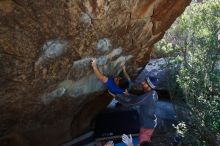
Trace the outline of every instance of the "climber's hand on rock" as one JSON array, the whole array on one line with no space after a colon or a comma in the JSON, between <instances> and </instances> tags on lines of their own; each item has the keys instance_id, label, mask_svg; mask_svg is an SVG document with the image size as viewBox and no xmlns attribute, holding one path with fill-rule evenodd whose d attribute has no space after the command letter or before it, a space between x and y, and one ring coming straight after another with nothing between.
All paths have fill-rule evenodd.
<instances>
[{"instance_id":1,"label":"climber's hand on rock","mask_svg":"<svg viewBox=\"0 0 220 146\"><path fill-rule=\"evenodd\" d=\"M92 67L96 66L96 58L91 58L92 62L91 63Z\"/></svg>"},{"instance_id":2,"label":"climber's hand on rock","mask_svg":"<svg viewBox=\"0 0 220 146\"><path fill-rule=\"evenodd\" d=\"M124 63L122 63L121 66L121 67L124 71L126 68Z\"/></svg>"}]
</instances>

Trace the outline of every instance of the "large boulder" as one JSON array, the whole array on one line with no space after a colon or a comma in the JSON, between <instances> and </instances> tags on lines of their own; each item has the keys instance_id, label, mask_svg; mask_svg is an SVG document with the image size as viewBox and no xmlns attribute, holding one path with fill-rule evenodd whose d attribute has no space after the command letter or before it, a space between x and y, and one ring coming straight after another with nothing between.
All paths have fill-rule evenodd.
<instances>
[{"instance_id":1,"label":"large boulder","mask_svg":"<svg viewBox=\"0 0 220 146\"><path fill-rule=\"evenodd\" d=\"M177 75L177 71L179 67L178 65L173 65L169 64L169 60L172 58L159 58L155 59L150 59L149 61L142 71L135 80L136 84L141 84L141 80L142 81L147 77L153 77L157 79L157 81L155 85L156 86L156 90L165 90L169 91L172 90L171 86L172 80L173 82L172 78L173 78Z\"/></svg>"},{"instance_id":2,"label":"large boulder","mask_svg":"<svg viewBox=\"0 0 220 146\"><path fill-rule=\"evenodd\" d=\"M101 71L107 75L117 75L120 71L120 64L125 62L131 75L135 76L139 68L144 66L148 60L154 43L161 39L166 31L174 21L184 10L191 0L38 0L1 0L0 3L0 137L1 135L0 145L14 145L18 146L24 144L34 146L56 146L84 132L97 112L104 108L108 103L110 99L105 92L105 88L103 84L97 80L90 66L91 57L96 57L98 61L98 65Z\"/></svg>"}]
</instances>

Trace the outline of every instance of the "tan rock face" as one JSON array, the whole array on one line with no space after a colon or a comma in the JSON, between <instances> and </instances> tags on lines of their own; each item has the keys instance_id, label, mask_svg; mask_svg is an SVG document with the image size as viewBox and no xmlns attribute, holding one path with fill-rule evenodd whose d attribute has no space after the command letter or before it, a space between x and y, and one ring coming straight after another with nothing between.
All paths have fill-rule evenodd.
<instances>
[{"instance_id":1,"label":"tan rock face","mask_svg":"<svg viewBox=\"0 0 220 146\"><path fill-rule=\"evenodd\" d=\"M97 80L90 66L90 61L91 57L96 57L101 71L107 75L117 75L120 71L120 63L126 63L129 71L135 76L137 69L145 64L149 58L151 50L155 42L161 39L166 31L177 17L182 13L191 0L43 0L39 1L33 0L2 0L0 3L0 116L0 133L2 138L1 142L11 141L11 145L22 145L21 143L28 145L55 146L69 140L73 137L78 135L85 130L96 113L106 106L110 98L103 94L104 89L104 85Z\"/></svg>"}]
</instances>

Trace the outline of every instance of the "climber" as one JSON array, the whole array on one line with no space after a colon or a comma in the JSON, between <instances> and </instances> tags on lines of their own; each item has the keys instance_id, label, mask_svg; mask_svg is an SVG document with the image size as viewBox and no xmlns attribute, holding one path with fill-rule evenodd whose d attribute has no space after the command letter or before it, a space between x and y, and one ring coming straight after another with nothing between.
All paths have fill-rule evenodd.
<instances>
[{"instance_id":1,"label":"climber","mask_svg":"<svg viewBox=\"0 0 220 146\"><path fill-rule=\"evenodd\" d=\"M102 74L99 70L96 63L96 59L94 58L92 58L92 62L91 64L93 69L95 73L95 74L99 80L106 84L108 90L111 95L115 95L125 93L125 94L127 93L127 89L129 88L131 80L130 79L130 78L127 73L124 65L122 65L122 69L125 76L126 77L118 77L120 76L114 77L108 77Z\"/></svg>"},{"instance_id":2,"label":"climber","mask_svg":"<svg viewBox=\"0 0 220 146\"><path fill-rule=\"evenodd\" d=\"M144 143L148 143L151 141L151 137L157 124L156 109L156 103L158 99L158 96L156 91L154 90L156 86L155 86L157 82L157 79L153 77L148 77L143 81L141 82L144 93L145 94L140 95L140 96L128 94L122 94L118 95L115 97L118 101L126 106L133 105L138 105L139 114L140 116L141 126L139 140L140 145L142 145Z\"/></svg>"}]
</instances>

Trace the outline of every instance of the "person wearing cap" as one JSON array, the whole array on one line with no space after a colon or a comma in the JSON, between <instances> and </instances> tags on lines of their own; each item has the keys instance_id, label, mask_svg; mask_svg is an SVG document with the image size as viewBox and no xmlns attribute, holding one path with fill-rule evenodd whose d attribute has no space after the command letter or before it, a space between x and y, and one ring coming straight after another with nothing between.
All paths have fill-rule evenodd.
<instances>
[{"instance_id":1,"label":"person wearing cap","mask_svg":"<svg viewBox=\"0 0 220 146\"><path fill-rule=\"evenodd\" d=\"M95 74L99 80L106 84L106 86L110 94L110 95L115 96L115 95L124 93L126 94L131 82L130 78L127 73L124 65L121 65L123 73L125 74L125 77L118 77L120 76L112 77L108 77L104 75L104 74L100 72L98 68L96 63L96 59L94 58L92 58L92 62L91 64Z\"/></svg>"},{"instance_id":2,"label":"person wearing cap","mask_svg":"<svg viewBox=\"0 0 220 146\"><path fill-rule=\"evenodd\" d=\"M157 80L157 79L152 77L148 77L141 83L145 93L146 94L142 95L146 100L140 105L140 109L141 125L139 140L140 145L146 143L145 145L151 141L151 137L157 124L156 107L156 103L158 99L158 96L156 91L155 91Z\"/></svg>"},{"instance_id":3,"label":"person wearing cap","mask_svg":"<svg viewBox=\"0 0 220 146\"><path fill-rule=\"evenodd\" d=\"M141 146L145 146L149 145L150 141L151 141L151 137L157 124L156 109L156 103L158 99L158 96L156 91L155 90L157 82L157 79L153 77L146 77L141 83L142 89L144 92L143 94L139 96L135 95L129 93L129 95L123 94L117 95L116 98L119 102L126 106L138 106L138 110L140 117L141 124L139 140L139 145ZM124 139L128 139L124 141L126 141L130 144L132 140L130 136L130 139L128 136L124 136Z\"/></svg>"}]
</instances>

